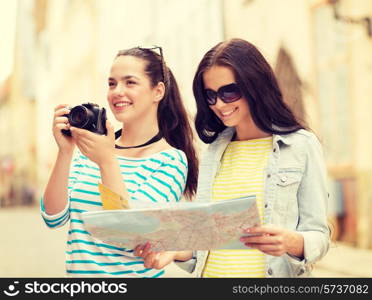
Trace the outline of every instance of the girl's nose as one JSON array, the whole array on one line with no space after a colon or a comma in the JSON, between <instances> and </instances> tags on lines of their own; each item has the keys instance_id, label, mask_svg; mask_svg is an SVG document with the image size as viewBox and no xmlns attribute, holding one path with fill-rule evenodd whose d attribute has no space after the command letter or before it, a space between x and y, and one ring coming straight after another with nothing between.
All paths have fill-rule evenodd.
<instances>
[{"instance_id":1,"label":"girl's nose","mask_svg":"<svg viewBox=\"0 0 372 300\"><path fill-rule=\"evenodd\" d=\"M216 99L216 102L215 107L217 108L221 108L225 106L226 104L226 103L222 101L218 96Z\"/></svg>"},{"instance_id":2,"label":"girl's nose","mask_svg":"<svg viewBox=\"0 0 372 300\"><path fill-rule=\"evenodd\" d=\"M125 89L124 85L119 83L120 84L117 84L114 90L114 92L115 94L120 96L124 95L125 91Z\"/></svg>"}]
</instances>

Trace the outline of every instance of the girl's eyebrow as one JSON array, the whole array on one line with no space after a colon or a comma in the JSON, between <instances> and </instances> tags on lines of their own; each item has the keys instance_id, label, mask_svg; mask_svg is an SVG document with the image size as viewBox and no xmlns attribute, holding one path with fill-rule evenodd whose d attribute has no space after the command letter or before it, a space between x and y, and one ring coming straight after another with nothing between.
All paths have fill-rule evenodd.
<instances>
[{"instance_id":1,"label":"girl's eyebrow","mask_svg":"<svg viewBox=\"0 0 372 300\"><path fill-rule=\"evenodd\" d=\"M127 80L133 78L138 80L141 79L136 76L132 75L127 75L120 78L122 80ZM108 80L115 80L115 78L111 77L109 77Z\"/></svg>"}]
</instances>

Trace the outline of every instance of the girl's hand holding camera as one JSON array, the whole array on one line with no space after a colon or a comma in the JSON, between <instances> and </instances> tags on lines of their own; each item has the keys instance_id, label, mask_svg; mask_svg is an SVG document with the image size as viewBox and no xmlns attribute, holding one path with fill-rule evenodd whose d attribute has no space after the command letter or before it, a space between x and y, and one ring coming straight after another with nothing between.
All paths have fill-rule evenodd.
<instances>
[{"instance_id":1,"label":"girl's hand holding camera","mask_svg":"<svg viewBox=\"0 0 372 300\"><path fill-rule=\"evenodd\" d=\"M114 129L110 122L106 120L107 135L102 135L94 133L88 130L75 127L71 127L69 128L72 134L72 136L75 140L76 144L83 155L87 156L91 160L100 166L104 165L106 163L112 163L112 160L115 159L115 136Z\"/></svg>"},{"instance_id":2,"label":"girl's hand holding camera","mask_svg":"<svg viewBox=\"0 0 372 300\"><path fill-rule=\"evenodd\" d=\"M68 122L68 118L65 115L69 113L70 111L67 104L61 104L57 106L56 106L54 110L55 111L54 115L53 126L53 134L58 146L60 151L70 153L72 153L76 144L74 138L70 137L67 136L62 133L61 130L66 130L70 129L70 126Z\"/></svg>"}]
</instances>

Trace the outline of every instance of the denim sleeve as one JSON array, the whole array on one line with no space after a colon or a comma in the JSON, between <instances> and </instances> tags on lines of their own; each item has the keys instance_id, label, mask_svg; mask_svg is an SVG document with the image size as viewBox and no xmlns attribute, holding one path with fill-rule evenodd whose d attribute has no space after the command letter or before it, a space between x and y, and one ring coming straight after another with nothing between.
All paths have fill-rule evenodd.
<instances>
[{"instance_id":1,"label":"denim sleeve","mask_svg":"<svg viewBox=\"0 0 372 300\"><path fill-rule=\"evenodd\" d=\"M187 261L175 261L175 264L182 269L189 273L193 273L195 269L196 265L196 258L193 258Z\"/></svg>"},{"instance_id":2,"label":"denim sleeve","mask_svg":"<svg viewBox=\"0 0 372 300\"><path fill-rule=\"evenodd\" d=\"M307 142L304 147L306 162L305 170L298 192L299 218L299 223L296 230L304 237L304 263L309 264L313 263L322 258L328 252L330 241L330 234L327 219L327 209L328 193L326 185L326 169L321 145L315 135L311 134L306 140Z\"/></svg>"}]
</instances>

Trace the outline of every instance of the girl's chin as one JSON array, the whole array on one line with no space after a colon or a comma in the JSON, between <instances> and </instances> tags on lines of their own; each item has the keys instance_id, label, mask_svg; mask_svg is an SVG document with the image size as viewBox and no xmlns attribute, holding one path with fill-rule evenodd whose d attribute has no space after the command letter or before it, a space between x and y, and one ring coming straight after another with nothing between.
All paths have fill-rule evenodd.
<instances>
[{"instance_id":1,"label":"girl's chin","mask_svg":"<svg viewBox=\"0 0 372 300\"><path fill-rule=\"evenodd\" d=\"M128 124L134 122L132 121L136 119L130 116L131 115L121 114L114 114L115 119L119 122Z\"/></svg>"},{"instance_id":2,"label":"girl's chin","mask_svg":"<svg viewBox=\"0 0 372 300\"><path fill-rule=\"evenodd\" d=\"M124 114L114 114L115 119L120 122L127 122L128 118L124 116L122 115Z\"/></svg>"},{"instance_id":3,"label":"girl's chin","mask_svg":"<svg viewBox=\"0 0 372 300\"><path fill-rule=\"evenodd\" d=\"M235 127L237 125L235 121L233 120L222 120L224 119L221 120L224 125L228 127Z\"/></svg>"}]
</instances>

